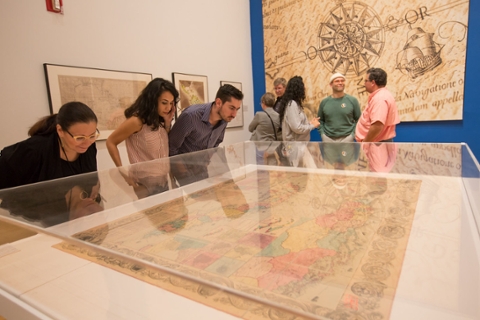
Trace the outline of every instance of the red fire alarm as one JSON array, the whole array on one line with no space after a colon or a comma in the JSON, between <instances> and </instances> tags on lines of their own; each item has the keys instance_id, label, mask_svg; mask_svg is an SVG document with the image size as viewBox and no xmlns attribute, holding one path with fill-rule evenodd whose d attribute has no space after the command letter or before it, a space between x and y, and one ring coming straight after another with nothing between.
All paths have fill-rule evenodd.
<instances>
[{"instance_id":1,"label":"red fire alarm","mask_svg":"<svg viewBox=\"0 0 480 320\"><path fill-rule=\"evenodd\" d=\"M46 0L46 4L47 10L48 11L56 13L62 13L63 15L63 4L62 0Z\"/></svg>"}]
</instances>

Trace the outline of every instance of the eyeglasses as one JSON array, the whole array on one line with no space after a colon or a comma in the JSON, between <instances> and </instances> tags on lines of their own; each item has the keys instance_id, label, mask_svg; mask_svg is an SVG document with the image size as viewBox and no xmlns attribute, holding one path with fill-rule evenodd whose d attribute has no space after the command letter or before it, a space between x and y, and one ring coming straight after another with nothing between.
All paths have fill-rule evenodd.
<instances>
[{"instance_id":1,"label":"eyeglasses","mask_svg":"<svg viewBox=\"0 0 480 320\"><path fill-rule=\"evenodd\" d=\"M74 142L81 143L87 141L87 140L94 141L100 136L100 132L99 132L98 128L97 128L95 133L89 136L79 135L77 136L73 136L68 130L63 130L65 131L76 141Z\"/></svg>"}]
</instances>

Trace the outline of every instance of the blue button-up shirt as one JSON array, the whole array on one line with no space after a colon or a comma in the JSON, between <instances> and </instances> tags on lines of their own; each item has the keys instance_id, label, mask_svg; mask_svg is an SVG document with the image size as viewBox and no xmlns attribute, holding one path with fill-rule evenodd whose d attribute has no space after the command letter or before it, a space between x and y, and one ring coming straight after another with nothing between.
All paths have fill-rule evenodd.
<instances>
[{"instance_id":1,"label":"blue button-up shirt","mask_svg":"<svg viewBox=\"0 0 480 320\"><path fill-rule=\"evenodd\" d=\"M213 127L209 121L209 117L213 102L209 102L211 103L192 105L184 110L174 124L169 134L169 156L171 156L217 147L223 140L226 127L228 123L225 121L221 120Z\"/></svg>"}]
</instances>

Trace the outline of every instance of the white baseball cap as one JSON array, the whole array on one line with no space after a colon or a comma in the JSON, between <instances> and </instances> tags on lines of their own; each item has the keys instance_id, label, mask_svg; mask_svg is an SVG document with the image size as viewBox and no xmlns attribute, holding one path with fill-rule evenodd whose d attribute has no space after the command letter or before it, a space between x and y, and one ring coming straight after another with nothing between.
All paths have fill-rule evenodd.
<instances>
[{"instance_id":1,"label":"white baseball cap","mask_svg":"<svg viewBox=\"0 0 480 320\"><path fill-rule=\"evenodd\" d=\"M345 76L343 74L339 73L337 73L333 74L330 78L330 83L337 78L341 78L340 77L344 79L345 80L346 80Z\"/></svg>"}]
</instances>

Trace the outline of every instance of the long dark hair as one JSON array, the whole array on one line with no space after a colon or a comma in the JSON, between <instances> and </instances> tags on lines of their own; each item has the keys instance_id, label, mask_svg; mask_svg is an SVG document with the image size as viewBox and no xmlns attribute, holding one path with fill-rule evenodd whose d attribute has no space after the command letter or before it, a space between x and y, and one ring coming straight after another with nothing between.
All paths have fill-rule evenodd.
<instances>
[{"instance_id":1,"label":"long dark hair","mask_svg":"<svg viewBox=\"0 0 480 320\"><path fill-rule=\"evenodd\" d=\"M179 98L179 94L173 83L162 78L155 78L146 86L133 104L128 108L124 112L126 119L135 116L141 119L143 123L152 127L152 130L157 130L162 125L163 127L165 121L162 116L159 116L158 111L158 100L162 93L166 91L170 92L174 97L174 107L175 109Z\"/></svg>"},{"instance_id":2,"label":"long dark hair","mask_svg":"<svg viewBox=\"0 0 480 320\"><path fill-rule=\"evenodd\" d=\"M68 102L62 106L57 114L44 117L38 121L29 129L28 134L29 136L40 135L46 135L50 134L56 130L56 125L59 124L63 130L68 130L73 125L77 123L86 123L93 122L98 123L96 115L88 106L81 102Z\"/></svg>"},{"instance_id":3,"label":"long dark hair","mask_svg":"<svg viewBox=\"0 0 480 320\"><path fill-rule=\"evenodd\" d=\"M305 93L305 87L301 76L293 76L288 82L285 91L284 95L282 97L280 105L280 123L282 123L284 118L286 108L289 102L293 100L297 103L299 107L302 107L302 103L306 96Z\"/></svg>"}]
</instances>

